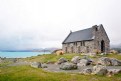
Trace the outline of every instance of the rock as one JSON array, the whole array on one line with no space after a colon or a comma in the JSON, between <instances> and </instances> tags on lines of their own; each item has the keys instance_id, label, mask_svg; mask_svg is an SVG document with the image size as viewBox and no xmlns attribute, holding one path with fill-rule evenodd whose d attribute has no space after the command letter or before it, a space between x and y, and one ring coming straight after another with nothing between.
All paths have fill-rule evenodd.
<instances>
[{"instance_id":1,"label":"rock","mask_svg":"<svg viewBox=\"0 0 121 81\"><path fill-rule=\"evenodd\" d=\"M110 65L115 66L121 66L121 61L118 60L114 58L102 57L103 58L99 58L98 63L98 64L110 66L108 65L112 66Z\"/></svg>"},{"instance_id":2,"label":"rock","mask_svg":"<svg viewBox=\"0 0 121 81\"><path fill-rule=\"evenodd\" d=\"M67 61L68 60L63 57L62 57L58 60L57 64L61 64L67 62Z\"/></svg>"},{"instance_id":3,"label":"rock","mask_svg":"<svg viewBox=\"0 0 121 81\"><path fill-rule=\"evenodd\" d=\"M93 62L94 61L87 56L85 56L81 58L84 59L88 60L88 65L91 65L89 64Z\"/></svg>"},{"instance_id":4,"label":"rock","mask_svg":"<svg viewBox=\"0 0 121 81\"><path fill-rule=\"evenodd\" d=\"M116 74L121 73L121 69L109 69L108 72L109 75L113 75Z\"/></svg>"},{"instance_id":5,"label":"rock","mask_svg":"<svg viewBox=\"0 0 121 81\"><path fill-rule=\"evenodd\" d=\"M71 61L73 63L77 64L80 60L81 59L80 56L74 56Z\"/></svg>"},{"instance_id":6,"label":"rock","mask_svg":"<svg viewBox=\"0 0 121 81\"><path fill-rule=\"evenodd\" d=\"M97 63L103 65L112 65L111 62L110 58L105 57L101 57L101 59L100 57Z\"/></svg>"},{"instance_id":7,"label":"rock","mask_svg":"<svg viewBox=\"0 0 121 81\"><path fill-rule=\"evenodd\" d=\"M80 67L89 65L89 61L85 59L81 59L79 62L78 64L77 62L77 66Z\"/></svg>"},{"instance_id":8,"label":"rock","mask_svg":"<svg viewBox=\"0 0 121 81\"><path fill-rule=\"evenodd\" d=\"M47 68L48 67L47 64L42 64L42 68Z\"/></svg>"},{"instance_id":9,"label":"rock","mask_svg":"<svg viewBox=\"0 0 121 81\"><path fill-rule=\"evenodd\" d=\"M65 70L70 70L77 69L77 65L72 63L66 62L67 63L63 63L60 65L60 69Z\"/></svg>"},{"instance_id":10,"label":"rock","mask_svg":"<svg viewBox=\"0 0 121 81\"><path fill-rule=\"evenodd\" d=\"M93 71L92 74L102 75L106 75L108 71L105 66L99 65L97 65L93 67Z\"/></svg>"},{"instance_id":11,"label":"rock","mask_svg":"<svg viewBox=\"0 0 121 81\"><path fill-rule=\"evenodd\" d=\"M121 61L120 61L116 59L112 58L111 60L111 64L114 66L121 66Z\"/></svg>"},{"instance_id":12,"label":"rock","mask_svg":"<svg viewBox=\"0 0 121 81\"><path fill-rule=\"evenodd\" d=\"M86 66L92 64L93 61L91 59L87 58L83 59L82 58L79 62L78 64L77 62L77 66Z\"/></svg>"},{"instance_id":13,"label":"rock","mask_svg":"<svg viewBox=\"0 0 121 81\"><path fill-rule=\"evenodd\" d=\"M32 64L31 62L31 67L37 68L41 68L42 67L40 62L33 62Z\"/></svg>"},{"instance_id":14,"label":"rock","mask_svg":"<svg viewBox=\"0 0 121 81\"><path fill-rule=\"evenodd\" d=\"M88 68L84 69L81 71L81 74L88 75L92 73L92 69Z\"/></svg>"}]
</instances>

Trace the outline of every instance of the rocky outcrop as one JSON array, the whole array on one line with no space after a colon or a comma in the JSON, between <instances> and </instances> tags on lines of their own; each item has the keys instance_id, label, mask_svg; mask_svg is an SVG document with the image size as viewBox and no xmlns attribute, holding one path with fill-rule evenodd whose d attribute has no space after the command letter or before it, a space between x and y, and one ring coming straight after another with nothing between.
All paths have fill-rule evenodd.
<instances>
[{"instance_id":1,"label":"rocky outcrop","mask_svg":"<svg viewBox=\"0 0 121 81\"><path fill-rule=\"evenodd\" d=\"M71 62L76 64L79 63L80 59L81 59L80 56L74 56L71 60Z\"/></svg>"},{"instance_id":2,"label":"rocky outcrop","mask_svg":"<svg viewBox=\"0 0 121 81\"><path fill-rule=\"evenodd\" d=\"M82 59L78 62L80 63L77 63L77 66L80 67L89 65L93 62L89 59Z\"/></svg>"},{"instance_id":3,"label":"rocky outcrop","mask_svg":"<svg viewBox=\"0 0 121 81\"><path fill-rule=\"evenodd\" d=\"M78 67L87 66L88 62L89 61L85 59L81 59L79 62L78 64L77 62L77 65Z\"/></svg>"},{"instance_id":4,"label":"rocky outcrop","mask_svg":"<svg viewBox=\"0 0 121 81\"><path fill-rule=\"evenodd\" d=\"M112 65L115 66L121 66L121 61L120 61L116 59L112 58L111 61Z\"/></svg>"},{"instance_id":5,"label":"rocky outcrop","mask_svg":"<svg viewBox=\"0 0 121 81\"><path fill-rule=\"evenodd\" d=\"M42 68L47 68L48 67L47 64L43 63L45 64L42 64Z\"/></svg>"},{"instance_id":6,"label":"rocky outcrop","mask_svg":"<svg viewBox=\"0 0 121 81\"><path fill-rule=\"evenodd\" d=\"M92 69L88 68L84 69L81 71L81 74L88 75L92 73Z\"/></svg>"},{"instance_id":7,"label":"rocky outcrop","mask_svg":"<svg viewBox=\"0 0 121 81\"><path fill-rule=\"evenodd\" d=\"M111 62L110 58L104 57L101 58L99 58L98 63L98 64L105 65L111 65Z\"/></svg>"},{"instance_id":8,"label":"rocky outcrop","mask_svg":"<svg viewBox=\"0 0 121 81\"><path fill-rule=\"evenodd\" d=\"M67 63L63 63L60 65L60 69L65 70L70 70L77 69L77 65L72 63L66 62Z\"/></svg>"},{"instance_id":9,"label":"rocky outcrop","mask_svg":"<svg viewBox=\"0 0 121 81\"><path fill-rule=\"evenodd\" d=\"M111 65L114 66L120 66L121 65L121 61L118 60L113 58L103 57L101 59L100 57L97 63L102 65L111 66Z\"/></svg>"},{"instance_id":10,"label":"rocky outcrop","mask_svg":"<svg viewBox=\"0 0 121 81\"><path fill-rule=\"evenodd\" d=\"M61 50L63 49L56 49L58 50L54 50L51 54L62 55L65 53Z\"/></svg>"},{"instance_id":11,"label":"rocky outcrop","mask_svg":"<svg viewBox=\"0 0 121 81\"><path fill-rule=\"evenodd\" d=\"M31 67L37 68L41 68L42 67L40 62L33 62L32 64L31 62Z\"/></svg>"},{"instance_id":12,"label":"rocky outcrop","mask_svg":"<svg viewBox=\"0 0 121 81\"><path fill-rule=\"evenodd\" d=\"M67 61L68 60L63 57L62 57L55 63L57 64L61 64L67 62Z\"/></svg>"},{"instance_id":13,"label":"rocky outcrop","mask_svg":"<svg viewBox=\"0 0 121 81\"><path fill-rule=\"evenodd\" d=\"M99 65L97 65L93 67L93 71L92 74L101 75L105 75L109 72L108 71L105 66Z\"/></svg>"},{"instance_id":14,"label":"rocky outcrop","mask_svg":"<svg viewBox=\"0 0 121 81\"><path fill-rule=\"evenodd\" d=\"M108 69L108 74L106 75L110 76L120 73L121 73L121 69Z\"/></svg>"}]
</instances>

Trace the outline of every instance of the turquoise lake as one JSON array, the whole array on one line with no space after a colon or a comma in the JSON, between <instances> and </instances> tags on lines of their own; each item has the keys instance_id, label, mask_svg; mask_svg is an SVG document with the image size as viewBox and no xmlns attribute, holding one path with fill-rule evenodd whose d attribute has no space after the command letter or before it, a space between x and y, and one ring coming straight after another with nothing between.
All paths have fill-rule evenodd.
<instances>
[{"instance_id":1,"label":"turquoise lake","mask_svg":"<svg viewBox=\"0 0 121 81\"><path fill-rule=\"evenodd\" d=\"M0 52L0 57L14 58L24 58L34 56L45 54L50 54L50 52Z\"/></svg>"}]
</instances>

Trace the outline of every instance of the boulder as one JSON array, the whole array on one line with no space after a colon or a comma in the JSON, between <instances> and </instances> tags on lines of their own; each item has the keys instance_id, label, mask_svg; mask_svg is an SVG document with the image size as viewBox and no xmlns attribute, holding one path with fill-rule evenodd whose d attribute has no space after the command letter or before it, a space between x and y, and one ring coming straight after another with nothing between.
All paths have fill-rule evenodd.
<instances>
[{"instance_id":1,"label":"boulder","mask_svg":"<svg viewBox=\"0 0 121 81\"><path fill-rule=\"evenodd\" d=\"M93 67L92 74L102 75L106 75L108 72L108 71L105 66L99 65L97 65Z\"/></svg>"},{"instance_id":2,"label":"boulder","mask_svg":"<svg viewBox=\"0 0 121 81\"><path fill-rule=\"evenodd\" d=\"M68 60L63 57L61 57L57 62L56 64L61 64L67 62L67 61Z\"/></svg>"},{"instance_id":3,"label":"boulder","mask_svg":"<svg viewBox=\"0 0 121 81\"><path fill-rule=\"evenodd\" d=\"M85 59L81 59L79 62L78 64L77 62L77 65L78 67L87 66L88 62L89 61Z\"/></svg>"},{"instance_id":4,"label":"boulder","mask_svg":"<svg viewBox=\"0 0 121 81\"><path fill-rule=\"evenodd\" d=\"M111 59L107 57L103 57L99 58L99 59L97 63L103 65L113 65L111 63Z\"/></svg>"},{"instance_id":5,"label":"boulder","mask_svg":"<svg viewBox=\"0 0 121 81\"><path fill-rule=\"evenodd\" d=\"M77 64L80 60L81 59L80 56L74 56L71 60L71 62Z\"/></svg>"},{"instance_id":6,"label":"boulder","mask_svg":"<svg viewBox=\"0 0 121 81\"><path fill-rule=\"evenodd\" d=\"M111 64L114 66L121 66L121 61L120 61L116 59L112 58L111 60Z\"/></svg>"},{"instance_id":7,"label":"boulder","mask_svg":"<svg viewBox=\"0 0 121 81\"><path fill-rule=\"evenodd\" d=\"M121 66L121 61L114 58L102 57L101 59L100 57L97 63L103 65L112 66L110 65L115 66Z\"/></svg>"},{"instance_id":8,"label":"boulder","mask_svg":"<svg viewBox=\"0 0 121 81\"><path fill-rule=\"evenodd\" d=\"M83 59L82 58L79 62L78 64L77 62L77 66L80 67L89 65L93 62L91 60Z\"/></svg>"},{"instance_id":9,"label":"boulder","mask_svg":"<svg viewBox=\"0 0 121 81\"><path fill-rule=\"evenodd\" d=\"M66 62L67 63L63 63L60 65L60 69L65 70L70 70L77 69L77 65L72 63Z\"/></svg>"},{"instance_id":10,"label":"boulder","mask_svg":"<svg viewBox=\"0 0 121 81\"><path fill-rule=\"evenodd\" d=\"M42 68L47 68L48 67L47 64L43 63L45 64L42 64Z\"/></svg>"},{"instance_id":11,"label":"boulder","mask_svg":"<svg viewBox=\"0 0 121 81\"><path fill-rule=\"evenodd\" d=\"M41 68L42 67L40 62L33 62L32 64L31 62L31 67L37 68Z\"/></svg>"},{"instance_id":12,"label":"boulder","mask_svg":"<svg viewBox=\"0 0 121 81\"><path fill-rule=\"evenodd\" d=\"M121 69L108 69L108 75L112 75L116 74L121 73Z\"/></svg>"},{"instance_id":13,"label":"boulder","mask_svg":"<svg viewBox=\"0 0 121 81\"><path fill-rule=\"evenodd\" d=\"M81 74L88 75L92 73L92 69L88 68L84 69L81 71Z\"/></svg>"},{"instance_id":14,"label":"boulder","mask_svg":"<svg viewBox=\"0 0 121 81\"><path fill-rule=\"evenodd\" d=\"M85 56L81 58L84 59L88 60L88 65L91 65L89 64L93 62L94 61L87 56Z\"/></svg>"}]
</instances>

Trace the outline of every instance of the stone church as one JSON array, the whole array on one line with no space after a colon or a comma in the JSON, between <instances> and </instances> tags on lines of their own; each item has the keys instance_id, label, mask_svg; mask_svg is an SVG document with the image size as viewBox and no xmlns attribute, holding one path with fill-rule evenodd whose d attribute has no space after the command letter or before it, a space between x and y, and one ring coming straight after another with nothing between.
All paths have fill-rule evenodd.
<instances>
[{"instance_id":1,"label":"stone church","mask_svg":"<svg viewBox=\"0 0 121 81\"><path fill-rule=\"evenodd\" d=\"M95 53L96 51L100 51L102 53L108 53L110 49L110 41L108 36L102 24L100 25L95 25L90 28L88 28L86 29L73 32L70 32L69 34L65 39L62 44L62 49L64 52L65 53Z\"/></svg>"}]
</instances>

